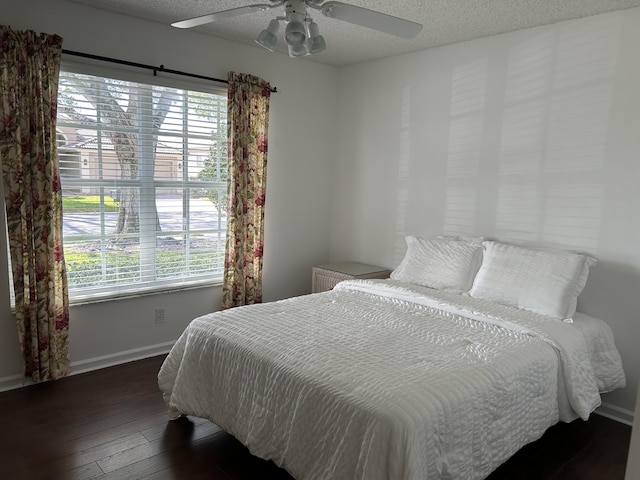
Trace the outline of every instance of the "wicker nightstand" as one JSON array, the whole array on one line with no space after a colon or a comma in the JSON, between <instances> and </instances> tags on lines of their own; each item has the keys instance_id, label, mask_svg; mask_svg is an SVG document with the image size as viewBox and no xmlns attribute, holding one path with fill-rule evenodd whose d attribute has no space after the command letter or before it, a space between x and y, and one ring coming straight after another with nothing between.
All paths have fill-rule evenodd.
<instances>
[{"instance_id":1,"label":"wicker nightstand","mask_svg":"<svg viewBox=\"0 0 640 480\"><path fill-rule=\"evenodd\" d=\"M312 293L324 292L330 290L338 283L343 280L350 279L381 279L389 277L390 271L382 267L353 262L340 262L338 263L333 263L317 265L312 268Z\"/></svg>"}]
</instances>

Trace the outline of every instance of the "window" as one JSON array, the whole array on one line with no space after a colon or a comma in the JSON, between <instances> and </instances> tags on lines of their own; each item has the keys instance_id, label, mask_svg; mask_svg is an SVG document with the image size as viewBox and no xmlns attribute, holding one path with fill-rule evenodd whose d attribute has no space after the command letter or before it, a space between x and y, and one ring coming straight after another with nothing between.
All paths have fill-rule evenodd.
<instances>
[{"instance_id":1,"label":"window","mask_svg":"<svg viewBox=\"0 0 640 480\"><path fill-rule=\"evenodd\" d=\"M150 85L63 71L60 76L58 99L57 140L63 197L63 233L70 299L76 301L191 285L222 278L226 222L224 207L226 199L227 99L224 95Z\"/></svg>"}]
</instances>

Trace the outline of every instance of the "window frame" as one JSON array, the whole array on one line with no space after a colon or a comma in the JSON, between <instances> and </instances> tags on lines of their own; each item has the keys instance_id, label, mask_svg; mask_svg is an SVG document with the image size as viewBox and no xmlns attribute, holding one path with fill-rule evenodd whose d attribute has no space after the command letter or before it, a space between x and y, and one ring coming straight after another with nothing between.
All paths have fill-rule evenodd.
<instances>
[{"instance_id":1,"label":"window frame","mask_svg":"<svg viewBox=\"0 0 640 480\"><path fill-rule=\"evenodd\" d=\"M111 285L75 290L69 289L69 304L76 305L149 295L198 288L209 287L222 284L223 273L212 274L208 273L186 277L167 279L156 278L150 279L141 279L136 283L122 287ZM172 88L194 92L200 92L227 97L227 86L206 80L177 78L170 76L144 74L134 67L114 68L106 66L102 63L69 61L64 55L60 71L88 75L155 86ZM176 188L183 189L183 194L193 188L226 190L226 181L198 181L196 186L185 185L183 180L156 180L151 172L151 185L142 185L144 180L114 179L60 179L64 189L80 185L85 186L89 185L100 188L101 194L120 187L140 187L140 211L143 212L143 204L155 206L156 196L153 192L158 188ZM151 237L144 239L141 227L140 238L140 246L145 241L155 244L151 252L147 251L146 255L156 256L155 243L155 227ZM218 236L224 246L225 229L219 227ZM182 168L183 176L188 176L187 168ZM176 138L187 139L184 135L175 134ZM189 157L189 152L184 148L184 156ZM218 226L221 220L219 209L218 218ZM142 258L143 250L141 246L140 254ZM155 265L155 258L150 262Z\"/></svg>"}]
</instances>

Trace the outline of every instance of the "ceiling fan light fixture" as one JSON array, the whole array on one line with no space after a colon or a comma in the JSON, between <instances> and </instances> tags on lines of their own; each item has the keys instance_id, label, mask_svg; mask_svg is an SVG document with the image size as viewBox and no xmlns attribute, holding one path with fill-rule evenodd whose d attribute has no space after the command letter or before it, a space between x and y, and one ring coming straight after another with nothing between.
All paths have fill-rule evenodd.
<instances>
[{"instance_id":1,"label":"ceiling fan light fixture","mask_svg":"<svg viewBox=\"0 0 640 480\"><path fill-rule=\"evenodd\" d=\"M303 44L297 45L288 45L288 52L290 57L294 58L308 55L309 53L306 42L301 43Z\"/></svg>"},{"instance_id":2,"label":"ceiling fan light fixture","mask_svg":"<svg viewBox=\"0 0 640 480\"><path fill-rule=\"evenodd\" d=\"M295 46L304 45L306 38L306 32L304 24L304 15L297 13L289 13L287 16L287 25L285 31L285 42L290 46Z\"/></svg>"},{"instance_id":3,"label":"ceiling fan light fixture","mask_svg":"<svg viewBox=\"0 0 640 480\"><path fill-rule=\"evenodd\" d=\"M423 26L415 22L366 8L337 1L313 0L270 0L271 3L255 4L224 10L178 22L172 23L172 27L191 28L254 12L269 11L277 8L284 7L284 16L278 16L256 37L255 42L271 52L275 51L280 20L285 22L285 31L284 38L290 57L298 57L322 52L327 48L323 36L319 34L318 26L307 13L308 9L316 10L326 17L371 29L399 37L409 39L413 38L422 31Z\"/></svg>"},{"instance_id":4,"label":"ceiling fan light fixture","mask_svg":"<svg viewBox=\"0 0 640 480\"><path fill-rule=\"evenodd\" d=\"M307 24L308 32L308 37L306 41L307 50L309 54L313 54L321 52L326 49L326 43L322 35L320 35L318 25L312 21Z\"/></svg>"},{"instance_id":5,"label":"ceiling fan light fixture","mask_svg":"<svg viewBox=\"0 0 640 480\"><path fill-rule=\"evenodd\" d=\"M277 41L277 37L276 34L279 29L279 21L276 19L270 21L270 23L267 29L262 30L258 36L255 40L255 42L269 51L274 52Z\"/></svg>"}]
</instances>

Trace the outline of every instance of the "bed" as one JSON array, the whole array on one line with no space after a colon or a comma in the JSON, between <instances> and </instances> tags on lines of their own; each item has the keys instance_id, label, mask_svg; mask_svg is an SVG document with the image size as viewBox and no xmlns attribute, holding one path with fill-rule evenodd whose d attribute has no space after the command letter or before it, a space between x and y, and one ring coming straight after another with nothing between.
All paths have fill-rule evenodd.
<instances>
[{"instance_id":1,"label":"bed","mask_svg":"<svg viewBox=\"0 0 640 480\"><path fill-rule=\"evenodd\" d=\"M594 260L574 253L541 251L477 239L407 237L407 255L388 280L352 280L340 282L332 291L212 313L193 320L171 350L158 375L159 385L172 416L188 415L207 418L243 442L254 455L274 461L298 480L324 479L401 480L426 479L483 479L524 445L539 438L547 428L559 421L586 419L600 404L600 394L624 386L625 378L611 330L605 322L575 311L575 300ZM570 294L548 284L558 280L559 269L572 279L559 282L571 290ZM553 274L543 282L539 278L552 270ZM552 301L535 301L541 296Z\"/></svg>"}]
</instances>

